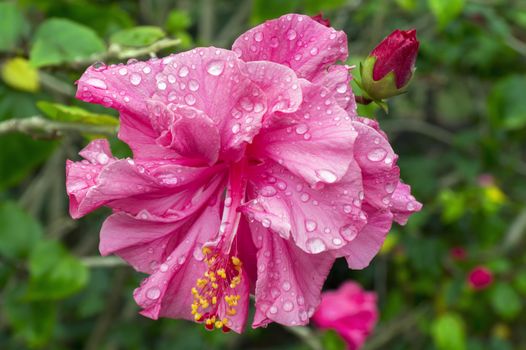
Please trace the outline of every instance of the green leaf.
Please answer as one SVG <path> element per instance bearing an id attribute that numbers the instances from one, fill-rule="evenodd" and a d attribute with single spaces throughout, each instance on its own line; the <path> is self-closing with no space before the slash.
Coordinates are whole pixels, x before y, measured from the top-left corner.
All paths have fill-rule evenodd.
<path id="1" fill-rule="evenodd" d="M 520 296 L 517 293 L 510 285 L 503 283 L 499 283 L 494 286 L 492 292 L 491 299 L 491 303 L 493 308 L 497 314 L 506 319 L 512 319 L 519 315 L 522 308 L 522 304 Z"/>
<path id="2" fill-rule="evenodd" d="M 463 11 L 465 4 L 465 0 L 428 0 L 428 5 L 431 11 L 436 18 L 437 19 L 439 28 L 443 29 L 452 21 Z"/>
<path id="3" fill-rule="evenodd" d="M 35 243 L 39 241 L 43 234 L 42 229 L 37 221 L 32 217 L 26 213 L 13 202 L 2 202 L 0 205 L 0 255 L 10 258 L 19 258 L 27 256 Z"/>
<path id="4" fill-rule="evenodd" d="M 346 344 L 343 340 L 335 331 L 330 330 L 323 333 L 322 338 L 321 340 L 323 345 L 323 349 L 328 350 L 343 350 L 347 348 Z"/>
<path id="5" fill-rule="evenodd" d="M 0 12 L 1 16 L 0 25 L 0 52 L 5 51 L 12 51 L 18 44 L 20 40 L 28 31 L 29 27 L 27 22 L 22 13 L 18 9 L 15 3 L 11 2 L 2 2 L 0 5 Z"/>
<path id="6" fill-rule="evenodd" d="M 13 88 L 24 91 L 31 92 L 35 92 L 39 90 L 39 82 L 38 71 L 30 65 L 28 61 L 24 58 L 19 57 L 17 58 L 9 59 L 2 65 L 1 74 L 2 78 L 6 84 Z"/>
<path id="7" fill-rule="evenodd" d="M 280 0 L 254 0 L 252 8 L 251 24 L 259 24 L 266 20 L 278 17 L 287 13 L 295 12 L 299 8 L 302 1 L 300 0 L 290 0 L 286 1 Z"/>
<path id="8" fill-rule="evenodd" d="M 495 126 L 499 126 L 510 130 L 514 130 L 526 127 L 526 99 L 524 99 L 524 91 L 526 91 L 526 76 L 520 75 L 513 75 L 500 80 L 495 85 L 492 90 L 488 102 L 488 108 L 491 119 Z"/>
<path id="9" fill-rule="evenodd" d="M 465 326 L 463 320 L 459 315 L 452 313 L 445 313 L 433 321 L 431 327 L 431 334 L 438 350 L 466 350 L 466 341 Z"/>
<path id="10" fill-rule="evenodd" d="M 50 119 L 65 122 L 72 122 L 97 125 L 119 126 L 119 120 L 111 115 L 94 113 L 81 108 L 80 107 L 63 105 L 59 103 L 54 103 L 46 101 L 37 101 L 37 106 L 44 114 L 44 115 Z"/>
<path id="11" fill-rule="evenodd" d="M 26 297 L 29 300 L 36 300 L 59 299 L 72 295 L 82 289 L 87 283 L 89 270 L 78 259 L 73 256 L 57 241 L 41 241 L 36 245 L 29 258 L 29 268 L 30 276 L 29 285 Z"/>
<path id="12" fill-rule="evenodd" d="M 25 178 L 33 169 L 44 161 L 50 155 L 57 144 L 56 142 L 36 140 L 26 135 L 12 133 L 14 134 L 1 135 L 0 140 L 0 190 L 15 185 Z"/>
<path id="13" fill-rule="evenodd" d="M 190 17 L 187 12 L 179 10 L 172 10 L 169 15 L 165 24 L 166 29 L 169 33 L 173 34 L 177 33 L 181 31 L 186 31 L 190 26 L 192 22 Z"/>
<path id="14" fill-rule="evenodd" d="M 23 288 L 16 286 L 6 293 L 2 304 L 7 319 L 10 325 L 14 328 L 16 336 L 21 338 L 27 343 L 29 347 L 41 347 L 47 343 L 52 336 L 57 320 L 57 308 L 55 303 L 47 301 L 43 302 L 28 302 L 22 299 Z"/>
<path id="15" fill-rule="evenodd" d="M 30 61 L 34 67 L 38 67 L 52 65 L 57 65 L 89 58 L 94 55 L 99 54 L 105 51 L 105 47 L 104 43 L 93 30 L 85 26 L 66 19 L 55 18 L 47 20 L 41 24 L 36 32 L 33 44 L 30 53 Z"/>
<path id="16" fill-rule="evenodd" d="M 161 39 L 165 37 L 166 35 L 162 29 L 158 27 L 152 26 L 140 26 L 133 28 L 122 30 L 112 35 L 110 39 L 111 43 L 123 46 L 134 47 L 141 47 L 150 45 Z"/>

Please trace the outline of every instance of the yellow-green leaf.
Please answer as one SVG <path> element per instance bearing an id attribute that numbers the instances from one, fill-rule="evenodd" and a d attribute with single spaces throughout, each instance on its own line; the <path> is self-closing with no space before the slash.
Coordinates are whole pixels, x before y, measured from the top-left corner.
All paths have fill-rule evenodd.
<path id="1" fill-rule="evenodd" d="M 86 110 L 79 107 L 62 105 L 62 104 L 45 101 L 38 101 L 37 106 L 44 114 L 44 115 L 50 119 L 65 122 L 72 122 L 97 125 L 119 126 L 119 120 L 111 115 L 94 113 Z"/>
<path id="2" fill-rule="evenodd" d="M 17 58 L 9 59 L 3 64 L 1 72 L 2 78 L 6 84 L 13 88 L 24 91 L 31 92 L 35 92 L 39 90 L 39 84 L 38 71 L 30 65 L 28 60 L 19 57 Z"/>

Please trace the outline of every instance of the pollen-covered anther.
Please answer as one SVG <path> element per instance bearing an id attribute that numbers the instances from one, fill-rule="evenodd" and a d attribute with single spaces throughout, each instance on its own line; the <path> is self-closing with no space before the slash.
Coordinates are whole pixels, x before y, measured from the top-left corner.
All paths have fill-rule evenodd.
<path id="1" fill-rule="evenodd" d="M 196 280 L 196 286 L 192 289 L 193 301 L 191 308 L 194 319 L 198 322 L 204 322 L 205 328 L 209 330 L 217 329 L 221 329 L 225 332 L 230 331 L 230 320 L 228 316 L 235 316 L 237 313 L 236 307 L 241 297 L 236 290 L 242 279 L 242 262 L 238 257 L 225 254 L 219 249 L 212 249 L 206 246 L 203 251 L 207 268 L 202 277 Z"/>

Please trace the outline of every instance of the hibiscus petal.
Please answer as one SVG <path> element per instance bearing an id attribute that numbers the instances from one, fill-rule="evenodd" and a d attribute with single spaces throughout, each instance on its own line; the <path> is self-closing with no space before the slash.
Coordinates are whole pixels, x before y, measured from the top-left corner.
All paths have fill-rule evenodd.
<path id="1" fill-rule="evenodd" d="M 415 200 L 415 199 L 411 194 L 411 189 L 409 185 L 399 182 L 393 194 L 392 198 L 392 202 L 391 211 L 394 216 L 394 220 L 401 225 L 405 225 L 408 219 L 412 214 L 421 210 L 422 204 Z"/>
<path id="2" fill-rule="evenodd" d="M 373 127 L 361 121 L 354 120 L 352 123 L 355 129 L 358 133 L 354 147 L 354 157 L 362 170 L 365 201 L 376 208 L 383 209 L 388 208 L 391 203 L 392 194 L 399 179 L 399 169 L 396 165 L 396 161 L 398 157 L 394 152 L 387 139 L 378 131 Z"/>
<path id="3" fill-rule="evenodd" d="M 299 249 L 295 245 L 263 227 L 258 222 L 252 222 L 251 227 L 254 241 L 258 249 L 257 257 L 258 275 L 255 294 L 256 298 L 256 312 L 253 323 L 254 328 L 264 326 L 273 321 L 287 326 L 306 325 L 319 303 L 321 289 L 335 258 L 328 254 L 308 254 Z"/>
<path id="4" fill-rule="evenodd" d="M 277 111 L 288 113 L 296 111 L 299 107 L 302 101 L 302 92 L 300 88 L 299 81 L 294 71 L 287 67 L 276 63 L 264 61 L 247 62 L 247 68 L 250 79 L 254 82 L 264 91 L 267 98 L 267 102 L 268 106 L 267 113 L 270 114 Z"/>
<path id="5" fill-rule="evenodd" d="M 326 185 L 316 189 L 311 188 L 302 179 L 295 176 L 276 163 L 268 162 L 262 165 L 250 167 L 248 171 L 249 187 L 248 198 L 256 198 L 246 204 L 240 210 L 266 227 L 271 229 L 287 240 L 291 236 L 297 246 L 306 252 L 314 254 L 329 250 L 339 249 L 348 241 L 352 241 L 356 235 L 366 223 L 366 217 L 360 208 L 361 204 L 360 193 L 362 189 L 360 170 L 355 163 L 350 166 L 348 172 L 340 182 Z"/>
<path id="6" fill-rule="evenodd" d="M 70 213 L 72 217 L 79 218 L 101 206 L 106 205 L 117 210 L 123 210 L 134 215 L 144 210 L 156 215 L 175 214 L 183 212 L 187 209 L 193 209 L 209 197 L 224 180 L 224 164 L 207 168 L 195 168 L 176 165 L 167 165 L 151 162 L 137 163 L 132 160 L 116 160 L 105 153 L 97 153 L 96 149 L 103 143 L 108 141 L 95 141 L 96 145 L 88 145 L 85 150 L 81 152 L 94 161 L 68 162 L 66 168 L 66 182 L 67 192 L 70 197 Z"/>
<path id="7" fill-rule="evenodd" d="M 372 208 L 368 208 L 368 221 L 364 228 L 360 231 L 354 240 L 341 249 L 340 253 L 346 257 L 349 268 L 354 269 L 362 269 L 368 266 L 370 262 L 382 247 L 384 240 L 392 225 L 393 216 L 390 211 L 382 209 L 376 210 Z"/>
<path id="8" fill-rule="evenodd" d="M 317 22 L 308 16 L 296 14 L 288 14 L 255 27 L 243 34 L 233 43 L 233 50 L 245 61 L 258 61 L 262 60 L 276 62 L 291 67 L 302 78 L 310 79 L 319 71 L 339 60 L 343 61 L 347 60 L 347 35 L 342 31 L 336 31 Z"/>
<path id="9" fill-rule="evenodd" d="M 338 106 L 334 99 L 327 96 L 329 91 L 324 88 L 302 80 L 301 85 L 303 93 L 303 103 L 296 112 L 289 114 L 276 114 L 270 127 L 263 129 L 255 139 L 251 152 L 262 157 L 269 157 L 281 164 L 295 174 L 304 178 L 309 184 L 313 185 L 319 182 L 328 183 L 333 183 L 338 181 L 345 175 L 353 157 L 353 144 L 357 134 L 350 122 L 350 118 L 346 112 Z"/>
<path id="10" fill-rule="evenodd" d="M 339 105 L 351 115 L 351 116 L 356 117 L 356 104 L 355 97 L 352 91 L 350 84 L 352 77 L 349 66 L 338 65 L 334 65 L 325 70 L 320 71 L 313 79 L 312 82 L 318 85 L 321 85 L 328 89 Z"/>
<path id="11" fill-rule="evenodd" d="M 245 75 L 245 64 L 231 51 L 211 47 L 197 49 L 171 56 L 171 61 L 164 69 L 162 73 L 156 77 L 158 88 L 153 98 L 166 104 L 171 103 L 182 105 L 187 105 L 202 111 L 216 124 L 221 136 L 222 159 L 237 160 L 245 144 L 250 143 L 261 127 L 261 121 L 266 109 L 266 101 L 264 93 Z"/>

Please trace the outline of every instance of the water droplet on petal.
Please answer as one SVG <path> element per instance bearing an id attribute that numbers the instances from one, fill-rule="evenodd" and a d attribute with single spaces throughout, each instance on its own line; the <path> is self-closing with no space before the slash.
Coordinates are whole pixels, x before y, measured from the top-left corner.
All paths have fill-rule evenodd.
<path id="1" fill-rule="evenodd" d="M 302 135 L 306 133 L 308 130 L 308 126 L 305 124 L 298 124 L 295 129 L 295 130 L 298 135 Z"/>
<path id="2" fill-rule="evenodd" d="M 135 73 L 134 73 L 130 75 L 130 83 L 135 86 L 139 85 L 140 84 L 142 79 L 140 75 Z"/>
<path id="3" fill-rule="evenodd" d="M 298 305 L 304 305 L 305 301 L 303 296 L 298 296 L 297 301 Z"/>
<path id="4" fill-rule="evenodd" d="M 358 233 L 356 229 L 351 225 L 347 225 L 349 226 L 345 226 L 340 229 L 340 233 L 346 240 L 351 241 L 356 237 Z"/>
<path id="5" fill-rule="evenodd" d="M 240 125 L 241 124 L 237 123 L 233 125 L 231 131 L 232 129 L 232 133 L 234 134 L 237 134 L 240 130 Z"/>
<path id="6" fill-rule="evenodd" d="M 193 80 L 193 79 L 189 81 L 188 86 L 190 90 L 191 91 L 195 92 L 196 91 L 199 89 L 199 82 L 195 80 Z"/>
<path id="7" fill-rule="evenodd" d="M 314 47 L 310 50 L 310 54 L 313 56 L 317 55 L 318 53 L 318 48 Z"/>
<path id="8" fill-rule="evenodd" d="M 263 36 L 262 32 L 257 32 L 254 36 L 254 40 L 257 42 L 261 42 L 263 40 Z"/>
<path id="9" fill-rule="evenodd" d="M 207 71 L 210 75 L 217 76 L 218 76 L 223 72 L 224 68 L 224 61 L 220 60 L 212 60 L 214 61 L 210 61 L 207 65 Z"/>
<path id="10" fill-rule="evenodd" d="M 311 238 L 306 241 L 307 249 L 310 253 L 316 254 L 320 253 L 326 250 L 326 248 L 325 244 L 321 239 L 317 238 Z"/>
<path id="11" fill-rule="evenodd" d="M 291 29 L 287 31 L 286 35 L 288 40 L 292 41 L 293 40 L 297 37 L 297 34 L 295 30 L 293 29 Z"/>
<path id="12" fill-rule="evenodd" d="M 336 89 L 338 93 L 345 93 L 347 91 L 348 87 L 347 83 L 342 83 L 338 85 Z"/>
<path id="13" fill-rule="evenodd" d="M 165 90 L 167 86 L 168 85 L 164 82 L 159 82 L 157 85 L 158 89 L 161 90 Z"/>
<path id="14" fill-rule="evenodd" d="M 254 106 L 254 105 L 250 99 L 246 97 L 245 97 L 240 100 L 240 104 L 243 109 L 249 112 L 253 110 Z"/>
<path id="15" fill-rule="evenodd" d="M 290 282 L 286 281 L 284 281 L 282 285 L 283 290 L 285 291 L 289 291 L 291 289 L 291 285 Z"/>
<path id="16" fill-rule="evenodd" d="M 179 70 L 178 75 L 179 77 L 183 77 L 183 78 L 187 76 L 188 76 L 189 72 L 189 70 L 187 66 L 182 66 Z"/>
<path id="17" fill-rule="evenodd" d="M 276 306 L 272 306 L 269 308 L 269 312 L 272 314 L 276 314 L 278 311 Z"/>
<path id="18" fill-rule="evenodd" d="M 104 90 L 107 89 L 107 85 L 106 84 L 103 80 L 96 78 L 90 78 L 86 80 L 86 83 L 96 88 Z"/>
<path id="19" fill-rule="evenodd" d="M 317 227 L 317 223 L 314 221 L 309 219 L 305 221 L 305 227 L 308 232 L 313 232 Z"/>
<path id="20" fill-rule="evenodd" d="M 387 183 L 385 186 L 385 191 L 390 194 L 394 192 L 395 188 L 395 184 L 393 183 Z"/>
<path id="21" fill-rule="evenodd" d="M 376 148 L 368 153 L 367 156 L 367 157 L 370 161 L 374 161 L 374 162 L 383 160 L 385 157 L 387 153 L 384 149 L 380 148 Z"/>
<path id="22" fill-rule="evenodd" d="M 351 205 L 344 205 L 343 207 L 343 211 L 348 214 L 349 213 L 353 210 L 352 209 Z"/>
<path id="23" fill-rule="evenodd" d="M 123 67 L 118 70 L 119 74 L 123 76 L 127 74 L 128 72 L 127 68 Z"/>
<path id="24" fill-rule="evenodd" d="M 193 257 L 198 261 L 202 261 L 204 259 L 204 255 L 202 251 L 202 248 L 198 246 L 197 245 L 194 249 L 193 253 Z"/>
<path id="25" fill-rule="evenodd" d="M 159 270 L 162 272 L 167 272 L 169 267 L 167 264 L 164 263 L 160 265 Z"/>
<path id="26" fill-rule="evenodd" d="M 149 299 L 154 300 L 158 299 L 160 297 L 161 293 L 160 289 L 157 287 L 151 287 L 153 288 L 149 288 L 146 293 L 146 297 Z"/>
<path id="27" fill-rule="evenodd" d="M 143 69 L 143 71 L 145 74 L 149 74 L 151 72 L 151 68 L 149 66 L 145 66 Z"/>
<path id="28" fill-rule="evenodd" d="M 406 205 L 407 210 L 411 211 L 415 210 L 415 206 L 413 202 L 411 202 L 407 203 L 407 207 Z"/>
<path id="29" fill-rule="evenodd" d="M 271 226 L 271 222 L 268 218 L 264 218 L 262 221 L 262 223 L 263 227 L 268 228 Z"/>
<path id="30" fill-rule="evenodd" d="M 287 301 L 283 304 L 283 310 L 287 312 L 289 312 L 293 310 L 294 306 L 293 302 Z"/>
<path id="31" fill-rule="evenodd" d="M 306 202 L 310 199 L 310 195 L 307 193 L 302 193 L 300 197 L 300 200 L 305 203 Z"/>
<path id="32" fill-rule="evenodd" d="M 319 179 L 327 183 L 334 183 L 337 179 L 337 175 L 333 172 L 329 170 L 325 169 L 321 169 L 316 171 L 316 175 L 317 175 Z"/>
<path id="33" fill-rule="evenodd" d="M 185 102 L 190 106 L 194 105 L 196 102 L 196 98 L 191 94 L 187 94 L 185 97 Z"/>
<path id="34" fill-rule="evenodd" d="M 332 239 L 333 244 L 337 246 L 341 245 L 342 244 L 342 240 L 339 238 L 336 237 Z"/>
<path id="35" fill-rule="evenodd" d="M 277 192 L 275 188 L 273 186 L 269 185 L 266 185 L 268 186 L 264 186 L 260 191 L 260 194 L 265 197 L 270 197 L 274 196 Z"/>
<path id="36" fill-rule="evenodd" d="M 99 163 L 103 165 L 108 163 L 109 159 L 109 158 L 106 154 L 102 153 L 99 153 L 96 158 Z"/>

